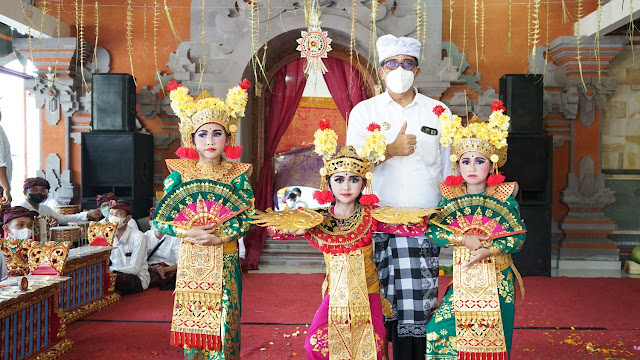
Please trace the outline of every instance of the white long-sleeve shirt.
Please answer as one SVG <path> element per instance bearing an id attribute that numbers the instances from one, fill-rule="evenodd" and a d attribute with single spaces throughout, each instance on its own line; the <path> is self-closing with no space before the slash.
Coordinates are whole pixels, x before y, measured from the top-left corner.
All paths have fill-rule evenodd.
<path id="1" fill-rule="evenodd" d="M 181 241 L 179 238 L 171 236 L 161 233 L 162 237 L 158 239 L 155 234 L 154 229 L 152 228 L 144 233 L 147 239 L 147 256 L 150 254 L 160 241 L 164 240 L 157 250 L 148 261 L 149 264 L 155 264 L 163 262 L 170 266 L 177 264 Z"/>
<path id="2" fill-rule="evenodd" d="M 10 145 L 9 141 L 2 127 L 0 125 L 0 167 L 5 167 L 6 169 L 7 179 L 10 186 L 12 177 L 12 163 Z"/>
<path id="3" fill-rule="evenodd" d="M 432 208 L 437 206 L 441 196 L 438 186 L 451 171 L 450 148 L 442 146 L 440 142 L 441 129 L 438 118 L 433 111 L 434 106 L 440 105 L 449 110 L 444 104 L 419 93 L 414 89 L 416 95 L 413 101 L 404 108 L 393 100 L 387 92 L 361 102 L 354 107 L 350 114 L 347 132 L 347 145 L 352 145 L 358 150 L 362 148 L 369 124 L 374 122 L 381 126 L 387 144 L 394 142 L 404 122 L 407 122 L 406 134 L 416 135 L 417 139 L 416 151 L 408 156 L 395 156 L 374 168 L 373 188 L 382 206 Z M 433 131 L 437 129 L 437 134 L 430 135 Z"/>
<path id="4" fill-rule="evenodd" d="M 65 225 L 71 222 L 82 221 L 86 221 L 88 212 L 82 212 L 75 214 L 63 215 L 59 213 L 47 206 L 43 204 L 39 204 L 38 209 L 34 208 L 26 199 L 18 206 L 22 206 L 30 210 L 38 212 L 40 216 L 50 216 L 55 217 L 60 225 Z"/>
<path id="5" fill-rule="evenodd" d="M 111 251 L 110 259 L 112 263 L 110 267 L 110 271 L 116 271 L 135 275 L 140 278 L 143 289 L 147 289 L 150 281 L 150 275 L 148 271 L 147 254 L 147 240 L 144 233 L 138 230 L 126 226 L 126 229 L 121 237 L 115 236 L 112 246 L 115 248 Z"/>

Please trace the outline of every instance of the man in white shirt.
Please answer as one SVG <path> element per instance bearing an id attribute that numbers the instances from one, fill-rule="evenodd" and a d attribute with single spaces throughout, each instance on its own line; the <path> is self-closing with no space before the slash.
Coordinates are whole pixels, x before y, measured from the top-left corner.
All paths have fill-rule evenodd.
<path id="1" fill-rule="evenodd" d="M 161 290 L 170 290 L 175 289 L 176 278 L 178 257 L 180 248 L 181 241 L 179 238 L 167 235 L 155 229 L 151 220 L 149 220 L 151 228 L 144 233 L 147 239 L 147 259 L 149 266 L 149 271 L 151 279 L 149 286 L 159 286 Z M 150 209 L 149 219 L 152 219 L 155 208 Z"/>
<path id="2" fill-rule="evenodd" d="M 104 223 L 108 221 L 110 209 L 109 204 L 111 200 L 119 200 L 118 196 L 111 192 L 102 194 L 96 196 L 96 201 L 98 209 L 100 209 L 101 214 L 104 218 L 99 222 Z M 135 219 L 131 218 L 126 225 L 139 231 L 138 225 Z"/>
<path id="3" fill-rule="evenodd" d="M 6 206 L 10 206 L 12 198 L 10 193 L 11 187 L 10 187 L 12 175 L 12 163 L 10 145 L 7 137 L 1 125 L 0 128 L 0 186 L 5 190 L 3 195 L 4 199 L 0 205 Z"/>
<path id="4" fill-rule="evenodd" d="M 36 212 L 41 216 L 50 216 L 55 217 L 60 225 L 65 225 L 70 222 L 92 220 L 96 220 L 100 218 L 100 209 L 95 209 L 87 212 L 83 212 L 76 214 L 63 215 L 41 203 L 46 199 L 50 188 L 50 184 L 46 179 L 38 177 L 25 179 L 23 187 L 24 193 L 26 197 L 24 201 L 19 205 Z"/>
<path id="5" fill-rule="evenodd" d="M 358 104 L 351 110 L 347 132 L 347 145 L 351 145 L 358 149 L 362 148 L 369 124 L 374 122 L 380 125 L 387 142 L 386 160 L 374 169 L 373 189 L 380 199 L 380 206 L 435 208 L 441 196 L 438 185 L 450 172 L 449 148 L 440 144 L 440 127 L 438 119 L 433 110 L 438 104 L 448 110 L 444 104 L 421 94 L 413 87 L 414 79 L 420 72 L 418 65 L 421 45 L 416 39 L 384 35 L 378 39 L 377 46 L 381 63 L 378 71 L 386 86 L 386 92 Z M 431 312 L 437 307 L 438 291 L 438 261 L 439 249 L 424 236 L 406 237 L 375 233 L 375 259 L 377 265 L 382 293 L 392 304 L 395 316 L 386 319 L 388 337 L 392 339 L 394 360 L 424 358 L 426 335 L 425 330 Z"/>
<path id="6" fill-rule="evenodd" d="M 126 225 L 131 218 L 132 208 L 131 204 L 122 200 L 110 201 L 110 207 L 109 222 L 118 224 L 112 247 L 116 247 L 112 250 L 110 258 L 111 262 L 110 270 L 117 274 L 115 289 L 123 295 L 135 293 L 145 290 L 149 286 L 150 276 L 148 269 L 147 256 L 147 240 L 144 233 L 138 230 L 131 228 Z"/>

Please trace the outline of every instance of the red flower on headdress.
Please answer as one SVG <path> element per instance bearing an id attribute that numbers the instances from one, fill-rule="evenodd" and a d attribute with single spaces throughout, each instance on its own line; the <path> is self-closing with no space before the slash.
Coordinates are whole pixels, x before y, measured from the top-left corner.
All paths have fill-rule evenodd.
<path id="1" fill-rule="evenodd" d="M 374 122 L 371 122 L 367 128 L 368 131 L 373 131 L 382 129 L 381 128 L 381 126 Z"/>
<path id="2" fill-rule="evenodd" d="M 495 100 L 492 104 L 491 107 L 492 111 L 501 111 L 499 110 L 505 111 L 506 109 L 504 106 L 504 105 L 503 101 L 499 100 Z"/>
<path id="3" fill-rule="evenodd" d="M 331 129 L 331 124 L 329 119 L 324 118 L 320 121 L 319 121 L 318 125 L 321 131 L 322 130 Z"/>
<path id="4" fill-rule="evenodd" d="M 445 109 L 442 105 L 438 105 L 433 108 L 433 112 L 439 117 L 445 110 Z"/>
<path id="5" fill-rule="evenodd" d="M 178 81 L 174 80 L 171 80 L 167 85 L 166 89 L 170 92 L 177 89 L 182 86 Z"/>
<path id="6" fill-rule="evenodd" d="M 246 78 L 242 80 L 238 85 L 239 86 L 244 90 L 246 90 L 250 88 L 251 84 L 251 82 L 247 79 Z"/>

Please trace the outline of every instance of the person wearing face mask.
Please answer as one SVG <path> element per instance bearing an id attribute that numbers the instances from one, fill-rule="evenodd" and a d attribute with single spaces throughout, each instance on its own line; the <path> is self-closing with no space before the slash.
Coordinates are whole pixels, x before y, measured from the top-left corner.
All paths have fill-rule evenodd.
<path id="1" fill-rule="evenodd" d="M 381 94 L 358 103 L 349 115 L 346 144 L 359 149 L 363 147 L 368 125 L 373 121 L 379 125 L 387 143 L 386 160 L 374 169 L 373 188 L 380 198 L 380 205 L 398 207 L 435 208 L 440 198 L 439 185 L 451 171 L 450 149 L 441 145 L 440 140 L 441 128 L 438 117 L 432 110 L 439 105 L 450 116 L 450 110 L 442 103 L 419 93 L 414 86 L 415 77 L 420 74 L 419 61 L 421 50 L 420 42 L 412 38 L 384 35 L 377 40 L 377 49 L 380 61 L 378 72 L 387 89 Z M 388 337 L 393 341 L 393 360 L 424 358 L 426 342 L 425 326 L 437 305 L 438 293 L 438 262 L 439 248 L 430 242 L 424 235 L 412 237 L 375 233 L 376 252 L 374 257 L 378 270 L 383 294 L 394 306 L 394 316 L 385 319 Z"/>
<path id="2" fill-rule="evenodd" d="M 96 196 L 96 201 L 98 209 L 100 209 L 103 219 L 99 222 L 103 223 L 108 221 L 110 208 L 109 207 L 109 201 L 114 200 L 119 200 L 118 196 L 111 192 L 102 194 Z M 131 227 L 139 231 L 138 225 L 135 219 L 131 218 L 127 223 L 127 226 Z"/>
<path id="3" fill-rule="evenodd" d="M 21 206 L 16 206 L 7 209 L 3 216 L 4 225 L 2 227 L 5 239 L 12 239 L 27 240 L 33 238 L 33 232 L 32 230 L 34 219 L 38 214 Z M 0 280 L 4 280 L 7 276 L 7 268 L 5 260 L 5 256 L 0 256 Z"/>
<path id="4" fill-rule="evenodd" d="M 165 234 L 155 228 L 151 219 L 149 221 L 151 228 L 144 233 L 147 239 L 147 260 L 149 264 L 149 271 L 151 279 L 149 286 L 159 286 L 161 290 L 170 290 L 175 289 L 177 268 L 178 256 L 181 242 L 179 238 Z M 149 218 L 152 219 L 155 208 L 149 210 Z"/>
<path id="5" fill-rule="evenodd" d="M 99 219 L 101 214 L 100 209 L 94 209 L 90 211 L 81 212 L 76 214 L 62 215 L 46 205 L 42 204 L 46 199 L 50 188 L 50 184 L 46 179 L 38 177 L 24 179 L 23 189 L 26 199 L 19 205 L 37 213 L 41 216 L 51 216 L 57 219 L 60 225 L 65 225 L 72 222 L 91 220 L 95 220 Z"/>
<path id="6" fill-rule="evenodd" d="M 114 247 L 110 255 L 111 265 L 109 269 L 117 275 L 115 286 L 115 290 L 119 292 L 123 295 L 140 292 L 148 288 L 150 280 L 150 275 L 148 270 L 147 253 L 147 240 L 144 233 L 126 225 L 131 218 L 132 207 L 129 202 L 122 200 L 111 200 L 109 203 L 110 209 L 108 222 L 117 224 L 116 232 L 112 246 Z"/>

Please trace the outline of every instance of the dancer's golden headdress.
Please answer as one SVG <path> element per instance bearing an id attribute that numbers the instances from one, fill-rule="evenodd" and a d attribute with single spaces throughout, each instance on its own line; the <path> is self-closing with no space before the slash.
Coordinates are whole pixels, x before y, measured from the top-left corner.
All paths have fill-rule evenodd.
<path id="1" fill-rule="evenodd" d="M 373 178 L 373 167 L 379 162 L 384 161 L 385 157 L 386 145 L 385 137 L 380 131 L 380 126 L 372 122 L 367 129 L 369 132 L 365 139 L 363 147 L 359 153 L 351 146 L 344 146 L 336 155 L 337 141 L 337 135 L 331 127 L 329 120 L 323 119 L 319 124 L 319 128 L 314 134 L 314 138 L 315 152 L 323 157 L 324 167 L 319 170 L 322 177 L 320 191 L 316 191 L 313 196 L 320 204 L 328 203 L 333 201 L 334 197 L 329 189 L 327 178 L 336 173 L 343 171 L 356 173 L 366 181 L 366 186 L 359 201 L 364 205 L 371 205 L 380 201 L 373 192 L 371 182 Z"/>
<path id="2" fill-rule="evenodd" d="M 193 133 L 202 125 L 213 122 L 220 124 L 231 137 L 229 146 L 225 147 L 225 157 L 233 159 L 240 157 L 242 147 L 235 146 L 235 135 L 238 130 L 239 119 L 243 116 L 248 99 L 247 89 L 252 85 L 245 79 L 229 90 L 225 100 L 213 97 L 205 89 L 195 100 L 189 93 L 189 89 L 174 81 L 169 82 L 167 88 L 170 92 L 171 108 L 180 119 L 180 129 L 184 146 L 179 149 L 176 154 L 184 158 L 195 159 L 199 158 L 192 139 Z"/>
<path id="3" fill-rule="evenodd" d="M 492 113 L 489 117 L 489 122 L 485 121 L 475 115 L 469 120 L 467 125 L 463 127 L 460 116 L 451 115 L 444 111 L 443 107 L 439 105 L 432 110 L 439 116 L 442 132 L 440 141 L 443 146 L 451 146 L 452 175 L 445 180 L 446 185 L 459 185 L 462 181 L 462 177 L 457 174 L 458 167 L 457 163 L 463 154 L 470 151 L 477 151 L 486 156 L 493 164 L 493 173 L 487 180 L 488 185 L 493 186 L 503 182 L 505 178 L 496 170 L 507 162 L 507 141 L 510 118 L 504 113 L 505 109 L 502 101 L 497 100 L 492 103 Z"/>

